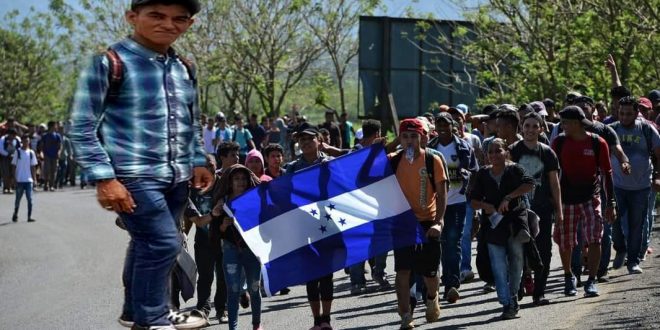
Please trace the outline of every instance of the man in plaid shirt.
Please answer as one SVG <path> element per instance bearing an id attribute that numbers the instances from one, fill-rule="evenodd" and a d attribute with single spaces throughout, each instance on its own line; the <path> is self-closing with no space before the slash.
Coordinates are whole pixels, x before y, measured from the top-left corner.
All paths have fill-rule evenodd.
<path id="1" fill-rule="evenodd" d="M 113 45 L 106 54 L 95 56 L 80 76 L 71 113 L 71 128 L 68 135 L 73 145 L 76 159 L 90 180 L 97 182 L 97 199 L 101 206 L 120 215 L 131 237 L 124 267 L 125 302 L 120 324 L 139 329 L 168 329 L 192 327 L 198 320 L 168 312 L 168 288 L 169 275 L 181 247 L 179 232 L 176 223 L 184 209 L 188 196 L 189 180 L 197 188 L 204 190 L 212 185 L 214 176 L 205 168 L 206 160 L 201 138 L 201 130 L 194 72 L 170 46 L 186 31 L 194 21 L 193 16 L 201 9 L 198 1 L 133 0 L 125 18 L 134 28 L 133 35 Z M 121 83 L 115 92 L 110 86 L 117 80 L 109 78 L 117 64 L 121 65 Z"/>

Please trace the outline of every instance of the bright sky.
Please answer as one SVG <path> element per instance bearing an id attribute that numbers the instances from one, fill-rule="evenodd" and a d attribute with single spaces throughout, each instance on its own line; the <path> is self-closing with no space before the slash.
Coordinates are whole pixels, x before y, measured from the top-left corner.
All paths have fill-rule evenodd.
<path id="1" fill-rule="evenodd" d="M 375 13 L 378 15 L 382 15 L 396 17 L 404 15 L 408 6 L 412 7 L 415 11 L 425 13 L 433 13 L 437 18 L 446 19 L 460 19 L 461 16 L 457 7 L 451 4 L 450 0 L 383 0 L 387 8 L 386 12 Z M 20 1 L 0 1 L 0 18 L 10 10 L 17 9 L 23 13 L 28 11 L 32 5 L 38 10 L 47 10 L 49 0 L 22 0 Z M 77 6 L 79 0 L 66 0 L 66 2 Z M 467 2 L 470 3 L 475 1 L 473 0 Z"/>

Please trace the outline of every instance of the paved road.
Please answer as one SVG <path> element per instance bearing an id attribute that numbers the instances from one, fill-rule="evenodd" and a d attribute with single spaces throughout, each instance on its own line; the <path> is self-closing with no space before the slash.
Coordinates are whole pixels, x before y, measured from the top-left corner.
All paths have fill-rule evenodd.
<path id="1" fill-rule="evenodd" d="M 25 223 L 25 204 L 18 224 L 11 223 L 10 219 L 14 196 L 0 195 L 0 324 L 1 329 L 121 329 L 116 320 L 122 303 L 121 272 L 124 252 L 127 244 L 127 234 L 114 226 L 113 214 L 103 211 L 96 204 L 93 191 L 70 188 L 60 192 L 40 192 L 36 194 L 35 223 Z M 494 293 L 484 294 L 481 290 L 482 283 L 478 281 L 464 285 L 461 289 L 462 299 L 454 305 L 443 303 L 441 321 L 431 324 L 425 324 L 423 309 L 414 315 L 419 329 L 504 329 L 647 328 L 660 327 L 660 281 L 657 276 L 660 266 L 658 255 L 652 255 L 643 265 L 646 273 L 636 276 L 629 275 L 623 270 L 611 271 L 612 282 L 600 285 L 601 297 L 589 299 L 578 297 L 567 298 L 562 295 L 563 280 L 555 250 L 548 295 L 552 305 L 533 309 L 530 296 L 523 300 L 519 319 L 507 321 L 497 321 L 501 310 Z M 336 329 L 398 329 L 398 320 L 394 292 L 371 292 L 359 297 L 350 296 L 347 276 L 339 272 L 335 274 L 336 299 L 333 314 L 333 324 Z M 297 286 L 286 296 L 275 296 L 264 301 L 262 319 L 265 329 L 308 329 L 312 322 L 303 286 Z M 249 310 L 241 310 L 240 329 L 248 329 L 250 322 Z M 389 280 L 393 282 L 393 261 L 391 255 L 388 261 Z M 225 329 L 227 325 L 219 325 L 213 318 L 211 329 Z M 655 251 L 660 252 L 659 239 L 654 240 Z M 194 299 L 184 306 L 192 306 Z"/>

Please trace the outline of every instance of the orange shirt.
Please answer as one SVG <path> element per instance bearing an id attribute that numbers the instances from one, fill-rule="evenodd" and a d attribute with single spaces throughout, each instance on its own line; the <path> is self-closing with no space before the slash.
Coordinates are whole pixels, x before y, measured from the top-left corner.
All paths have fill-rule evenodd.
<path id="1" fill-rule="evenodd" d="M 396 176 L 403 193 L 419 221 L 431 221 L 435 219 L 436 211 L 436 196 L 434 188 L 430 186 L 431 183 L 426 172 L 425 157 L 432 156 L 434 160 L 434 179 L 436 184 L 440 184 L 447 180 L 446 174 L 444 170 L 444 165 L 441 158 L 436 155 L 425 155 L 425 150 L 422 150 L 422 154 L 409 163 L 405 156 L 401 157 L 400 161 L 397 167 Z M 392 158 L 396 153 L 388 154 L 388 158 Z"/>

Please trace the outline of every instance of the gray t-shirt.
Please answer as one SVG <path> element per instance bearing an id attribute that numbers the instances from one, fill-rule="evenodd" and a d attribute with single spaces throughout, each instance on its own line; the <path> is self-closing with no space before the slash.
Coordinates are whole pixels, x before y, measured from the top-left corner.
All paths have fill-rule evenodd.
<path id="1" fill-rule="evenodd" d="M 637 119 L 634 126 L 630 128 L 626 128 L 618 123 L 611 124 L 620 141 L 624 152 L 629 159 L 632 169 L 632 173 L 626 176 L 622 173 L 619 161 L 612 154 L 611 158 L 613 173 L 614 186 L 618 188 L 629 190 L 638 190 L 647 188 L 651 186 L 652 166 L 650 155 L 654 149 L 660 147 L 660 136 L 655 128 L 651 125 L 647 123 L 642 123 L 642 119 Z M 650 136 L 645 136 L 644 130 L 646 130 Z M 642 125 L 649 125 L 646 129 L 643 129 Z M 646 145 L 650 139 L 651 146 Z"/>

